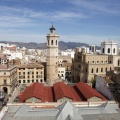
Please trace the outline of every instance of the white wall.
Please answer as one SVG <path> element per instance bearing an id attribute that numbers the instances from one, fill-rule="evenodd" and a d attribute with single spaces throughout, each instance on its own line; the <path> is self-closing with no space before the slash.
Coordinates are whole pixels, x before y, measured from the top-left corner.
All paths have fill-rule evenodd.
<path id="1" fill-rule="evenodd" d="M 9 59 L 10 60 L 17 58 L 22 59 L 23 57 L 22 52 L 12 52 L 8 50 L 7 51 L 3 51 L 3 53 L 10 55 L 6 57 Z"/>

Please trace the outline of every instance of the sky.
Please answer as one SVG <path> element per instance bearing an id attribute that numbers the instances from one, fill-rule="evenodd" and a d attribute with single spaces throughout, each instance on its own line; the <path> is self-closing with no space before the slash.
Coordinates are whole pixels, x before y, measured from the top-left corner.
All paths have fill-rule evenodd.
<path id="1" fill-rule="evenodd" d="M 54 23 L 53 24 L 56 29 L 56 33 L 60 35 L 59 41 L 72 42 L 77 42 L 86 43 L 92 45 L 94 44 L 100 46 L 101 41 L 114 41 L 118 43 L 119 46 L 120 44 L 120 0 L 0 0 L 0 41 L 26 42 L 46 43 L 46 35 L 50 33 L 49 29 L 52 25 L 52 21 Z"/>

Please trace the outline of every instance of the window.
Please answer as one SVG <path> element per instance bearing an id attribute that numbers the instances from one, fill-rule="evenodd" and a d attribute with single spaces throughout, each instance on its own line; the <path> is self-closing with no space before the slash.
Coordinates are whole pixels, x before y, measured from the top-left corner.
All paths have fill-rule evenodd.
<path id="1" fill-rule="evenodd" d="M 110 48 L 108 48 L 108 53 L 110 53 Z"/>
<path id="2" fill-rule="evenodd" d="M 49 39 L 48 41 L 48 46 L 49 44 Z"/>
<path id="3" fill-rule="evenodd" d="M 4 80 L 4 84 L 7 84 L 7 80 L 5 78 Z"/>
<path id="4" fill-rule="evenodd" d="M 30 80 L 27 80 L 28 83 L 30 83 Z"/>
<path id="5" fill-rule="evenodd" d="M 36 82 L 38 82 L 38 79 L 36 79 Z"/>
<path id="6" fill-rule="evenodd" d="M 56 41 L 56 46 L 57 44 L 57 39 Z"/>
<path id="7" fill-rule="evenodd" d="M 113 53 L 115 53 L 115 47 L 113 50 Z"/>
<path id="8" fill-rule="evenodd" d="M 25 83 L 25 80 L 23 80 L 23 83 Z"/>
<path id="9" fill-rule="evenodd" d="M 34 82 L 34 80 L 31 81 Z"/>
<path id="10" fill-rule="evenodd" d="M 98 67 L 96 70 L 96 73 L 98 73 Z"/>
<path id="11" fill-rule="evenodd" d="M 102 53 L 104 53 L 104 47 L 102 50 Z"/>
<path id="12" fill-rule="evenodd" d="M 92 74 L 94 72 L 92 67 L 91 72 Z"/>
<path id="13" fill-rule="evenodd" d="M 38 72 L 35 73 L 38 74 Z"/>
<path id="14" fill-rule="evenodd" d="M 42 75 L 42 70 L 41 73 Z"/>
<path id="15" fill-rule="evenodd" d="M 19 75 L 21 75 L 21 72 L 19 72 Z"/>
<path id="16" fill-rule="evenodd" d="M 54 43 L 52 39 L 51 44 L 52 46 Z"/>
<path id="17" fill-rule="evenodd" d="M 103 72 L 103 68 L 101 68 L 101 72 Z"/>
<path id="18" fill-rule="evenodd" d="M 21 83 L 21 80 L 19 80 L 19 83 Z"/>
<path id="19" fill-rule="evenodd" d="M 107 70 L 107 66 L 105 70 L 106 72 Z"/>
<path id="20" fill-rule="evenodd" d="M 120 66 L 120 60 L 118 60 L 118 66 Z"/>
<path id="21" fill-rule="evenodd" d="M 4 72 L 4 75 L 6 75 L 6 72 Z"/>
<path id="22" fill-rule="evenodd" d="M 112 70 L 110 66 L 110 72 Z"/>

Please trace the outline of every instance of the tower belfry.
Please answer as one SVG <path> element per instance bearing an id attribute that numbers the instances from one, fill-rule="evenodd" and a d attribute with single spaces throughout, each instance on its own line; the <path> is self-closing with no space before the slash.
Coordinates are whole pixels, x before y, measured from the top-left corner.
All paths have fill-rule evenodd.
<path id="1" fill-rule="evenodd" d="M 53 84 L 58 77 L 58 42 L 59 34 L 58 36 L 55 32 L 55 29 L 53 25 L 52 25 L 50 29 L 48 30 L 50 30 L 50 34 L 47 34 L 46 38 L 47 36 L 47 82 L 53 82 Z"/>

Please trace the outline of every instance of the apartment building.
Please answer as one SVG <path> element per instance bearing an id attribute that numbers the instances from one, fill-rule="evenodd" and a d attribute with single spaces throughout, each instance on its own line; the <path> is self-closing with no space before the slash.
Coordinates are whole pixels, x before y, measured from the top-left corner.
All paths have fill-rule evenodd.
<path id="1" fill-rule="evenodd" d="M 43 65 L 34 63 L 35 64 L 26 64 L 18 65 L 17 68 L 17 76 L 19 84 L 26 84 L 27 85 L 34 82 L 40 82 L 44 83 L 44 66 Z"/>
<path id="2" fill-rule="evenodd" d="M 12 65 L 8 66 L 9 65 L 0 65 L 0 88 L 1 92 L 2 90 L 7 93 L 10 94 L 16 86 L 17 84 L 17 71 L 16 66 Z"/>

